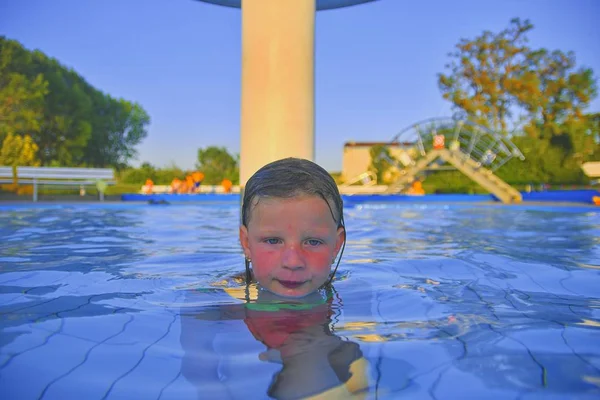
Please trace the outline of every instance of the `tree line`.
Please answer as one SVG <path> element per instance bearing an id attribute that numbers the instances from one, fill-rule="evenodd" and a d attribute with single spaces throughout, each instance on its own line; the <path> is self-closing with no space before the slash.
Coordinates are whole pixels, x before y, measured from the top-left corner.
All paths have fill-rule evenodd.
<path id="1" fill-rule="evenodd" d="M 526 161 L 513 159 L 498 171 L 500 176 L 510 183 L 585 183 L 580 167 L 585 161 L 600 160 L 600 113 L 589 113 L 585 111 L 597 94 L 597 82 L 592 69 L 578 66 L 573 52 L 535 48 L 529 45 L 528 35 L 534 26 L 527 20 L 514 19 L 500 32 L 486 31 L 473 38 L 460 40 L 448 57 L 444 72 L 438 75 L 437 82 L 443 97 L 453 105 L 455 116 L 472 121 L 510 138 L 526 156 Z M 0 36 L 0 165 L 21 165 L 112 167 L 120 171 L 125 181 L 141 181 L 154 177 L 161 183 L 183 172 L 175 166 L 161 169 L 145 162 L 141 168 L 128 168 L 129 162 L 136 157 L 136 148 L 146 136 L 150 118 L 139 104 L 105 94 L 91 86 L 80 75 L 39 51 L 29 51 L 17 42 Z M 197 167 L 206 175 L 206 183 L 217 183 L 225 178 L 239 183 L 239 156 L 229 154 L 225 148 L 211 146 L 199 150 Z M 441 172 L 430 178 L 432 182 L 439 180 L 440 184 L 464 179 L 453 172 Z M 372 167 L 382 179 L 391 164 L 384 158 L 375 159 Z"/>
<path id="2" fill-rule="evenodd" d="M 203 184 L 214 185 L 220 184 L 224 179 L 228 179 L 235 185 L 239 184 L 239 155 L 231 155 L 225 147 L 211 146 L 198 149 L 197 162 L 194 169 L 200 171 L 204 174 Z M 131 168 L 124 170 L 121 174 L 121 182 L 131 184 L 139 184 L 147 179 L 151 179 L 157 185 L 169 185 L 175 177 L 181 179 L 192 172 L 184 170 L 175 165 L 162 168 L 157 167 L 145 161 L 139 168 Z"/>
<path id="3" fill-rule="evenodd" d="M 112 167 L 118 170 L 127 166 L 130 160 L 136 156 L 136 147 L 147 135 L 147 129 L 150 119 L 145 110 L 137 103 L 112 97 L 93 87 L 79 74 L 38 50 L 32 51 L 25 49 L 19 42 L 0 36 L 0 141 L 2 148 L 0 155 L 0 164 L 11 165 L 18 163 L 22 165 Z M 31 155 L 33 149 L 34 157 L 21 155 L 24 153 Z M 22 146 L 29 144 L 27 150 Z"/>

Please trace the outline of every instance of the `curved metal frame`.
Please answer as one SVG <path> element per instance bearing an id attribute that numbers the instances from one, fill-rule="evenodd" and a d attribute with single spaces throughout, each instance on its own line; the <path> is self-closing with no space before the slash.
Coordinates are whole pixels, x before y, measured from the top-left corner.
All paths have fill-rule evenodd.
<path id="1" fill-rule="evenodd" d="M 436 135 L 441 134 L 445 137 L 446 146 L 451 150 L 461 152 L 463 157 L 472 159 L 481 165 L 493 171 L 499 168 L 515 156 L 524 161 L 524 156 L 515 144 L 508 138 L 483 126 L 479 125 L 467 120 L 458 120 L 443 117 L 429 119 L 418 122 L 404 129 L 393 138 L 390 143 L 397 144 L 406 149 L 416 147 L 421 156 L 425 156 L 433 147 L 433 140 Z"/>

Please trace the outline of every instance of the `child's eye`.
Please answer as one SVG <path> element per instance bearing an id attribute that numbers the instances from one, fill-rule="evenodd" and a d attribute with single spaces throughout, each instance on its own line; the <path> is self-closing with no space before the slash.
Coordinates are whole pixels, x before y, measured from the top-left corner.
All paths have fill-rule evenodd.
<path id="1" fill-rule="evenodd" d="M 273 245 L 281 243 L 281 240 L 277 238 L 268 238 L 264 240 L 265 243 Z"/>
<path id="2" fill-rule="evenodd" d="M 316 239 L 309 239 L 305 242 L 310 246 L 314 246 L 312 247 L 318 246 L 324 243 L 320 240 Z"/>

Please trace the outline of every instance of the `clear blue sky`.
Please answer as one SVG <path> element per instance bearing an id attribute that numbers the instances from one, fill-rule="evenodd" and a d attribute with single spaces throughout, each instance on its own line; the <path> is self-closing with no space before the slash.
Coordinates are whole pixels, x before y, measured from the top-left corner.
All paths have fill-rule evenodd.
<path id="1" fill-rule="evenodd" d="M 234 153 L 239 152 L 241 10 L 186 0 L 0 0 L 0 34 L 19 41 L 27 48 L 40 50 L 81 74 L 88 82 L 106 93 L 140 103 L 152 117 L 148 136 L 139 148 L 139 159 L 160 166 L 174 163 L 183 168 L 193 168 L 198 148 L 213 145 L 224 146 Z M 387 141 L 406 126 L 423 119 L 450 114 L 450 105 L 441 99 L 435 76 L 444 69 L 448 54 L 461 37 L 473 38 L 484 30 L 498 31 L 506 27 L 513 16 L 531 20 L 535 27 L 529 36 L 531 46 L 575 51 L 579 65 L 594 68 L 596 79 L 600 74 L 600 0 L 380 0 L 373 3 L 318 13 L 316 33 L 316 161 L 330 171 L 341 171 L 343 143 L 347 141 Z M 588 110 L 600 112 L 600 100 L 596 99 Z"/>

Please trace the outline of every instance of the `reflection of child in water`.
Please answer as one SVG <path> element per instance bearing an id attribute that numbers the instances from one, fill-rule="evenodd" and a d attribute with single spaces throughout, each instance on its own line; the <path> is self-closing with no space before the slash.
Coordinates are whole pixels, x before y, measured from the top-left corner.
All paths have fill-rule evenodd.
<path id="1" fill-rule="evenodd" d="M 271 397 L 282 399 L 365 396 L 368 389 L 366 369 L 367 364 L 357 344 L 343 340 L 333 334 L 331 328 L 333 290 L 330 285 L 335 273 L 331 267 L 341 256 L 346 236 L 343 218 L 343 203 L 336 184 L 330 175 L 318 165 L 307 160 L 288 158 L 268 164 L 255 173 L 246 184 L 243 200 L 240 240 L 246 259 L 246 289 L 225 289 L 231 296 L 245 300 L 245 304 L 234 304 L 208 307 L 192 312 L 182 310 L 182 343 L 186 352 L 182 372 L 188 380 L 204 388 L 206 398 L 225 395 L 230 398 L 236 382 L 233 377 L 229 383 L 223 382 L 228 378 L 216 372 L 223 364 L 235 365 L 236 355 L 215 355 L 214 350 L 218 347 L 208 333 L 211 329 L 226 339 L 243 336 L 234 320 L 242 320 L 253 338 L 268 347 L 257 356 L 260 360 L 283 365 L 265 389 Z M 249 373 L 261 374 L 255 367 Z M 224 347 L 224 352 L 232 350 L 230 345 Z M 248 398 L 257 394 L 246 392 Z"/>
<path id="2" fill-rule="evenodd" d="M 314 293 L 299 300 L 291 301 L 266 291 L 252 290 L 246 292 L 244 304 L 233 304 L 182 310 L 182 343 L 185 353 L 182 369 L 183 376 L 197 386 L 202 398 L 238 398 L 240 379 L 266 374 L 258 365 L 250 365 L 236 377 L 236 364 L 243 364 L 252 345 L 246 344 L 244 351 L 232 352 L 208 339 L 208 331 L 217 330 L 218 334 L 243 343 L 244 336 L 235 321 L 242 320 L 254 339 L 266 346 L 264 351 L 256 350 L 258 359 L 271 365 L 281 366 L 279 371 L 268 371 L 270 382 L 266 381 L 261 388 L 247 388 L 243 398 L 265 398 L 265 391 L 269 397 L 278 399 L 331 398 L 365 398 L 368 388 L 367 363 L 356 343 L 344 340 L 332 333 L 331 324 L 337 305 L 333 305 L 333 291 L 329 289 L 321 293 Z M 239 297 L 243 289 L 226 289 L 232 296 Z M 214 354 L 209 350 L 223 349 L 221 354 Z M 189 299 L 193 301 L 194 293 L 190 293 Z"/>

